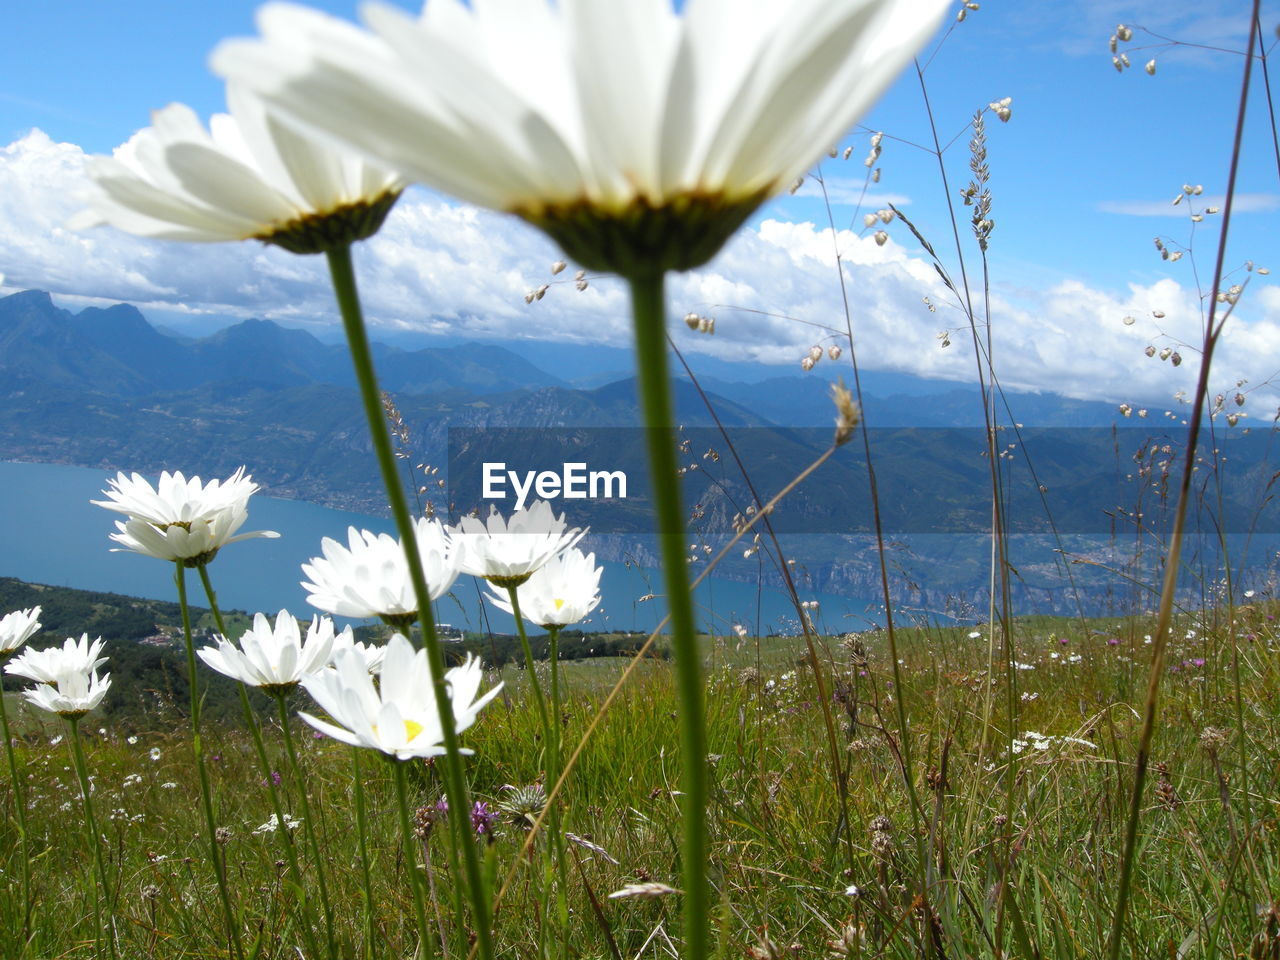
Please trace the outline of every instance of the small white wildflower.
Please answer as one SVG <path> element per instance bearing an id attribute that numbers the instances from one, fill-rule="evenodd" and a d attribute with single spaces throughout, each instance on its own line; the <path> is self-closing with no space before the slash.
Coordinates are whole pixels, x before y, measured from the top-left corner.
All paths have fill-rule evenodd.
<path id="1" fill-rule="evenodd" d="M 158 747 L 153 747 L 149 752 L 149 756 L 152 761 L 157 761 L 161 759 L 162 753 Z"/>
<path id="2" fill-rule="evenodd" d="M 276 832 L 281 822 L 289 830 L 295 830 L 301 825 L 302 820 L 293 818 L 290 814 L 286 813 L 283 816 L 283 821 L 278 821 L 276 815 L 273 813 L 268 820 L 253 830 L 253 834 L 260 834 L 270 832 Z"/>

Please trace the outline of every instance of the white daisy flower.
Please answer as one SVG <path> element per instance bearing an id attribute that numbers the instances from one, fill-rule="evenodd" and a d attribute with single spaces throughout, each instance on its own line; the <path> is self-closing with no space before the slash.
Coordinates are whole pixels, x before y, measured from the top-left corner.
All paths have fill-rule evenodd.
<path id="1" fill-rule="evenodd" d="M 267 112 L 258 98 L 236 83 L 227 87 L 229 114 L 214 114 L 206 131 L 191 108 L 175 103 L 153 113 L 152 123 L 109 156 L 90 157 L 87 171 L 97 188 L 87 209 L 71 221 L 77 230 L 105 223 L 141 236 L 202 242 L 256 239 L 299 253 L 315 253 L 374 234 L 404 187 L 398 175 L 297 133 Z"/>
<path id="2" fill-rule="evenodd" d="M 595 553 L 584 555 L 576 546 L 553 558 L 534 573 L 516 589 L 521 615 L 527 620 L 544 628 L 559 628 L 578 623 L 600 603 L 599 582 L 604 568 L 595 565 Z M 514 612 L 507 592 L 492 588 L 488 598 L 494 605 L 508 613 Z"/>
<path id="3" fill-rule="evenodd" d="M 300 583 L 308 593 L 308 603 L 329 614 L 363 619 L 376 617 L 404 629 L 417 617 L 417 602 L 404 550 L 400 541 L 390 536 L 349 527 L 347 548 L 330 538 L 323 538 L 321 545 L 322 554 L 301 566 L 309 580 Z M 439 521 L 419 517 L 415 526 L 415 534 L 430 599 L 435 600 L 451 588 L 458 575 L 455 554 Z"/>
<path id="4" fill-rule="evenodd" d="M 34 705 L 49 712 L 58 714 L 69 719 L 77 719 L 99 706 L 110 687 L 110 674 L 99 676 L 95 669 L 90 671 L 68 670 L 60 672 L 53 683 L 41 683 L 33 688 L 22 691 L 24 698 Z"/>
<path id="5" fill-rule="evenodd" d="M 231 542 L 255 537 L 274 538 L 280 535 L 273 531 L 237 532 L 246 520 L 248 500 L 259 488 L 241 468 L 225 481 L 213 480 L 205 485 L 197 475 L 188 479 L 180 472 L 163 472 L 156 487 L 137 473 L 127 476 L 121 472 L 103 492 L 109 499 L 90 503 L 127 515 L 129 520 L 116 522 L 117 532 L 110 537 L 125 549 L 166 560 L 183 561 L 188 567 L 210 563 L 220 548 Z"/>
<path id="6" fill-rule="evenodd" d="M 99 656 L 104 646 L 104 640 L 100 637 L 90 642 L 86 632 L 80 639 L 66 638 L 62 646 L 40 650 L 28 649 L 5 665 L 4 672 L 26 678 L 40 684 L 56 684 L 60 677 L 69 674 L 89 674 L 105 663 L 107 658 Z"/>
<path id="7" fill-rule="evenodd" d="M 6 657 L 18 649 L 40 629 L 39 617 L 42 611 L 40 605 L 31 608 L 10 612 L 0 619 L 0 657 Z"/>
<path id="8" fill-rule="evenodd" d="M 457 526 L 449 529 L 450 544 L 456 552 L 460 572 L 483 578 L 502 588 L 523 583 L 537 570 L 556 556 L 575 545 L 587 531 L 576 528 L 568 529 L 564 516 L 556 516 L 548 503 L 540 500 L 527 507 L 516 510 L 506 521 L 493 506 L 486 522 L 474 517 L 463 517 Z"/>
<path id="9" fill-rule="evenodd" d="M 387 4 L 370 3 L 361 8 L 367 31 L 327 15 L 285 3 L 266 4 L 257 17 L 263 39 L 224 42 L 211 59 L 216 72 L 251 87 L 279 111 L 419 180 L 474 204 L 517 214 L 546 231 L 582 266 L 628 273 L 630 268 L 689 269 L 708 260 L 761 202 L 786 189 L 853 126 L 932 35 L 948 4 L 944 0 L 690 0 L 678 15 L 668 0 L 561 0 L 553 5 L 541 0 L 429 0 L 419 19 Z"/>
<path id="10" fill-rule="evenodd" d="M 443 737 L 426 651 L 414 649 L 404 635 L 394 633 L 387 645 L 380 681 L 376 685 L 359 654 L 346 648 L 337 652 L 334 668 L 302 678 L 302 685 L 332 721 L 301 713 L 302 718 L 317 730 L 344 743 L 375 749 L 402 760 L 444 754 Z M 473 723 L 480 710 L 496 696 L 503 684 L 499 684 L 476 699 L 484 675 L 479 660 L 469 656 L 465 664 L 448 670 L 445 675 L 457 731 L 462 732 Z"/>
<path id="11" fill-rule="evenodd" d="M 333 620 L 314 616 L 303 639 L 297 620 L 285 610 L 280 610 L 273 627 L 263 614 L 256 613 L 252 628 L 239 637 L 239 648 L 224 637 L 218 637 L 216 646 L 202 648 L 197 652 L 201 659 L 213 669 L 231 678 L 273 694 L 290 690 L 306 675 L 315 672 L 328 664 L 338 641 Z M 342 634 L 348 644 L 353 643 L 351 629 L 347 627 Z"/>

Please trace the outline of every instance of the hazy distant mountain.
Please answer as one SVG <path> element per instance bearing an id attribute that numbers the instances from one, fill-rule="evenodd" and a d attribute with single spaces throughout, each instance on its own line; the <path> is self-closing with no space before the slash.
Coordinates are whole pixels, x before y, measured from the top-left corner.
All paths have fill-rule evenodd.
<path id="1" fill-rule="evenodd" d="M 158 331 L 130 304 L 73 313 L 55 307 L 47 293 L 28 291 L 0 299 L 0 457 L 153 473 L 172 468 L 209 476 L 225 475 L 243 464 L 273 494 L 382 514 L 386 509 L 345 347 L 266 320 L 248 320 L 197 340 Z M 411 434 L 403 465 L 412 488 L 425 487 L 442 510 L 450 504 L 415 465 L 447 466 L 450 427 L 521 427 L 501 455 L 515 461 L 538 454 L 539 441 L 565 427 L 590 433 L 601 464 L 646 475 L 643 439 L 624 428 L 640 423 L 626 351 L 582 347 L 516 343 L 511 350 L 487 343 L 406 349 L 376 344 L 381 386 L 393 394 Z M 976 388 L 888 373 L 869 373 L 863 383 L 868 421 L 881 429 L 873 439 L 882 510 L 889 533 L 907 532 L 911 547 L 894 546 L 912 597 L 935 605 L 955 596 L 973 600 L 982 592 L 989 547 L 956 552 L 956 538 L 931 534 L 987 529 L 990 474 L 982 433 L 964 428 L 982 424 Z M 1105 532 L 1113 518 L 1120 537 L 1144 484 L 1151 517 L 1169 508 L 1149 449 L 1148 480 L 1137 479 L 1132 449 L 1162 424 L 1121 421 L 1143 429 L 1113 437 L 1114 408 L 1045 394 L 1010 394 L 1013 417 L 1030 425 L 1107 427 L 1009 438 L 1001 467 L 1013 530 L 1042 532 L 1046 508 L 1065 532 Z M 719 360 L 698 380 L 721 423 L 731 430 L 761 494 L 775 492 L 831 443 L 830 381 L 815 373 L 762 377 Z M 869 515 L 867 471 L 859 444 L 850 444 L 788 498 L 774 522 L 805 535 L 794 556 L 817 588 L 871 595 L 880 563 L 861 537 Z M 678 417 L 691 443 L 682 453 L 687 501 L 704 529 L 724 531 L 751 496 L 717 432 L 702 396 L 688 379 L 674 381 Z M 1231 454 L 1240 474 L 1224 497 L 1221 515 L 1234 530 L 1280 531 L 1279 506 L 1258 507 L 1273 472 L 1262 452 L 1240 445 Z M 1055 542 L 1048 542 L 1044 560 L 1026 559 L 1018 576 L 1050 592 L 1063 582 Z M 573 387 L 527 358 L 556 362 L 555 369 L 591 385 Z M 1034 476 L 1020 463 L 1023 449 L 1033 451 Z M 627 556 L 653 564 L 655 557 L 629 546 Z M 737 559 L 728 563 L 751 574 L 757 561 Z M 584 503 L 580 520 L 603 530 Z M 643 512 L 644 498 L 626 507 Z M 1104 551 L 1089 556 L 1110 563 Z"/>
<path id="2" fill-rule="evenodd" d="M 928 380 L 908 375 L 872 372 L 862 376 L 863 406 L 868 422 L 876 427 L 976 427 L 984 425 L 979 389 L 948 381 Z M 832 421 L 831 380 L 812 373 L 775 377 L 756 383 L 730 382 L 713 377 L 698 377 L 704 389 L 745 405 L 775 424 L 795 426 L 825 426 Z M 1007 392 L 1006 399 L 1016 421 L 1043 426 L 1078 427 L 1111 425 L 1117 418 L 1115 404 L 1077 400 L 1047 393 Z M 1010 419 L 1001 405 L 1001 422 Z M 852 376 L 844 376 L 845 383 L 852 389 Z"/>
<path id="3" fill-rule="evenodd" d="M 326 345 L 306 331 L 286 328 L 268 320 L 250 319 L 198 340 L 176 338 L 160 332 L 132 305 L 120 304 L 106 309 L 89 308 L 76 315 L 56 307 L 46 292 L 28 291 L 0 299 L 0 373 L 51 383 L 74 383 L 93 392 L 129 396 L 232 380 L 254 382 L 271 389 L 317 383 L 355 386 L 346 346 Z M 522 387 L 564 386 L 563 382 L 502 347 L 470 344 L 461 346 L 408 351 L 377 344 L 380 384 L 391 392 L 421 393 L 460 390 L 475 394 L 503 392 Z"/>

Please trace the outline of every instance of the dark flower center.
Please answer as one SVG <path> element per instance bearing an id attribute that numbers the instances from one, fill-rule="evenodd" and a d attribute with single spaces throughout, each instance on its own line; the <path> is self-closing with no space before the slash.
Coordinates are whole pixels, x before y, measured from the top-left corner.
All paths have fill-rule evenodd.
<path id="1" fill-rule="evenodd" d="M 572 259 L 588 269 L 613 272 L 628 277 L 656 271 L 687 270 L 703 265 L 719 251 L 728 239 L 774 190 L 771 186 L 744 197 L 729 198 L 722 194 L 693 192 L 673 197 L 657 207 L 645 198 L 637 198 L 621 210 L 604 210 L 589 200 L 517 209 L 511 211 L 550 235 Z"/>
<path id="2" fill-rule="evenodd" d="M 401 194 L 401 190 L 391 190 L 370 201 L 361 200 L 328 212 L 309 214 L 257 235 L 256 239 L 268 244 L 276 245 L 296 254 L 318 254 L 341 248 L 374 235 L 379 229 Z"/>

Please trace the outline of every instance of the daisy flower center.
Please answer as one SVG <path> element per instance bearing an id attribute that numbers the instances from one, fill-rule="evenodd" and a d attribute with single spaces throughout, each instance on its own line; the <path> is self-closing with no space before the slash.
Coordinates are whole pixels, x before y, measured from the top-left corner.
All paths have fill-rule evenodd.
<path id="1" fill-rule="evenodd" d="M 376 233 L 400 195 L 400 190 L 389 190 L 373 200 L 360 200 L 323 213 L 310 213 L 255 235 L 255 239 L 279 246 L 294 254 L 310 254 L 326 252 L 367 238 Z"/>

